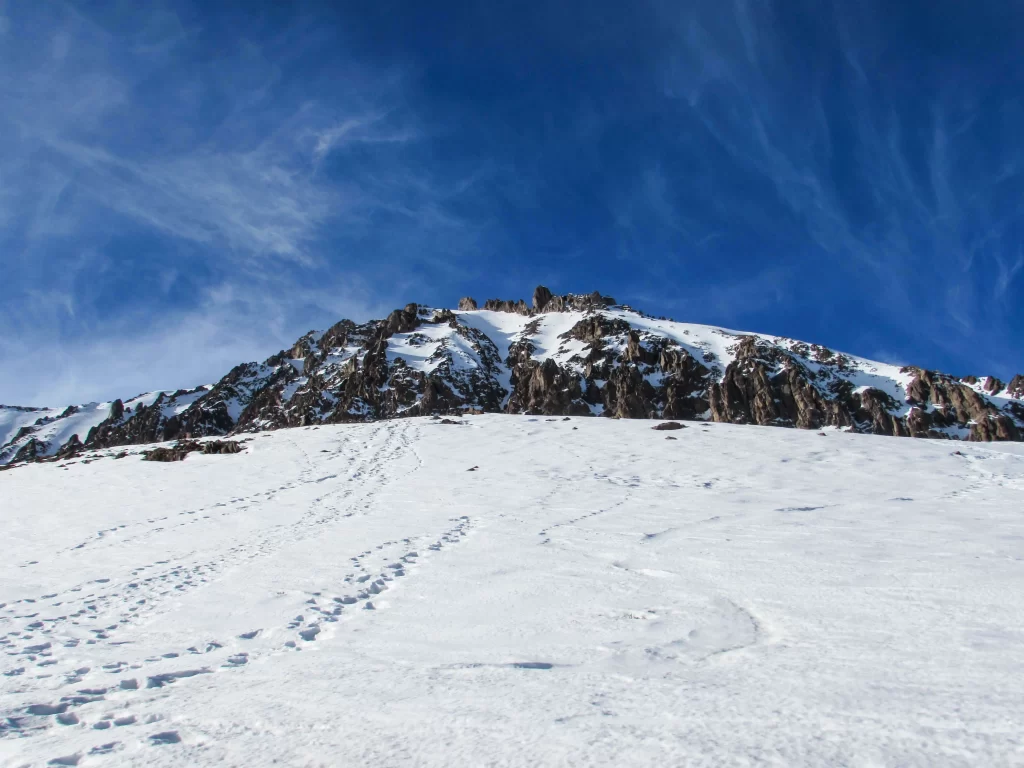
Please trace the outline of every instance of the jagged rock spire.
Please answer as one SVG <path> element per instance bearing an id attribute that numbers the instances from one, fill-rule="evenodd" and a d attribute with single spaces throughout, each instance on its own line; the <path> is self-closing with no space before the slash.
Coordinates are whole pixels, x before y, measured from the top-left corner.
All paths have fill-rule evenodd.
<path id="1" fill-rule="evenodd" d="M 549 303 L 553 296 L 552 292 L 546 287 L 542 285 L 538 285 L 534 291 L 532 302 L 533 308 L 538 311 L 543 311 L 545 306 Z"/>

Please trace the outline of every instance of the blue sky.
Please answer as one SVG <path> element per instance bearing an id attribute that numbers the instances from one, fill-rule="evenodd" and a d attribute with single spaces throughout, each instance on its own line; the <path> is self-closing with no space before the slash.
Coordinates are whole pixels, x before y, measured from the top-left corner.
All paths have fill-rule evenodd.
<path id="1" fill-rule="evenodd" d="M 1007 378 L 1024 367 L 1024 56 L 1024 6 L 1018 3 L 761 1 L 493 3 L 473 2 L 13 2 L 0 2 L 0 403 L 60 404 L 213 381 L 238 361 L 265 358 L 303 333 L 346 317 L 368 320 L 408 301 L 451 306 L 460 296 L 526 298 L 538 282 L 559 292 L 600 290 L 657 315 L 800 338 L 876 359 Z"/>

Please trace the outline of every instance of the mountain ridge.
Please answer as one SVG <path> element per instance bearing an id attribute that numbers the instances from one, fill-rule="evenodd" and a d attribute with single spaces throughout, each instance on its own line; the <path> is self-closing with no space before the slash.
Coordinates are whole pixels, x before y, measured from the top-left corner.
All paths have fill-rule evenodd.
<path id="1" fill-rule="evenodd" d="M 262 363 L 241 363 L 211 386 L 145 393 L 128 399 L 55 408 L 0 406 L 0 465 L 72 455 L 81 450 L 302 426 L 411 416 L 490 412 L 694 420 L 820 429 L 830 427 L 871 434 L 987 441 L 1024 439 L 1024 375 L 1005 383 L 994 377 L 957 377 L 921 368 L 880 363 L 797 340 L 652 317 L 599 293 L 557 295 L 538 285 L 532 301 L 489 299 L 481 309 L 471 297 L 461 299 L 456 310 L 409 304 L 384 318 L 360 324 L 344 319 L 323 332 L 311 331 Z"/>

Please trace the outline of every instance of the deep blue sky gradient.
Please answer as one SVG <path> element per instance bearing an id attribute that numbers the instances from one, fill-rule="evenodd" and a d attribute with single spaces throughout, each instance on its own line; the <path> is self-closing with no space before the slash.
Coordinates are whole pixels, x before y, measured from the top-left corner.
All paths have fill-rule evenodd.
<path id="1" fill-rule="evenodd" d="M 0 403 L 58 404 L 213 381 L 237 361 L 264 358 L 310 328 L 379 315 L 406 301 L 451 306 L 460 296 L 526 298 L 538 282 L 559 292 L 600 290 L 654 314 L 799 338 L 868 357 L 968 373 L 1008 376 L 1023 369 L 1024 301 L 1024 5 L 1004 2 L 695 2 L 427 3 L 9 2 L 0 4 Z"/>

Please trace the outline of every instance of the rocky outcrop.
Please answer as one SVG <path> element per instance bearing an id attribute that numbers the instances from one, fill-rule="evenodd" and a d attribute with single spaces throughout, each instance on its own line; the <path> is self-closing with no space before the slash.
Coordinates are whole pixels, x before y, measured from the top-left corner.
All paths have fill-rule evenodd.
<path id="1" fill-rule="evenodd" d="M 77 433 L 71 436 L 59 449 L 56 455 L 59 458 L 68 458 L 77 454 L 83 450 L 83 446 Z"/>
<path id="2" fill-rule="evenodd" d="M 46 455 L 47 447 L 46 443 L 40 441 L 33 437 L 29 437 L 15 452 L 11 463 L 16 463 L 30 461 L 40 458 Z"/>
<path id="3" fill-rule="evenodd" d="M 532 299 L 532 306 L 528 306 L 522 299 L 517 301 L 494 299 L 490 299 L 485 302 L 484 309 L 490 311 L 507 312 L 524 315 L 535 315 L 540 313 L 563 312 L 573 311 L 578 312 L 590 312 L 597 311 L 616 305 L 615 300 L 596 291 L 589 294 L 575 294 L 555 295 L 546 286 L 538 285 L 535 290 Z"/>
<path id="4" fill-rule="evenodd" d="M 616 301 L 612 297 L 602 296 L 598 291 L 590 294 L 568 294 L 560 296 L 549 296 L 542 308 L 538 308 L 538 312 L 558 312 L 575 311 L 584 312 L 597 311 L 615 305 Z M 537 289 L 547 291 L 542 285 Z"/>
<path id="5" fill-rule="evenodd" d="M 489 299 L 483 310 L 514 315 L 500 320 L 478 312 L 475 299 L 463 297 L 456 311 L 408 304 L 382 319 L 359 324 L 344 319 L 322 332 L 311 331 L 263 362 L 239 364 L 213 385 L 62 409 L 9 409 L 6 423 L 19 426 L 0 449 L 0 463 L 75 455 L 88 449 L 177 440 L 186 445 L 197 438 L 326 423 L 342 423 L 411 416 L 493 412 L 670 420 L 700 420 L 813 429 L 830 427 L 880 435 L 983 440 L 1024 440 L 1024 376 L 1017 375 L 1006 384 L 994 377 L 962 378 L 918 368 L 897 369 L 852 358 L 823 346 L 654 319 L 599 293 L 558 295 L 538 285 L 530 302 Z M 60 427 L 73 418 L 75 430 Z"/>
<path id="6" fill-rule="evenodd" d="M 527 315 L 531 314 L 530 309 L 523 300 L 516 301 L 496 299 L 489 299 L 485 301 L 484 309 L 489 311 L 506 312 L 523 315 Z"/>
<path id="7" fill-rule="evenodd" d="M 914 378 L 907 388 L 907 402 L 913 406 L 914 416 L 913 425 L 927 437 L 932 429 L 964 424 L 969 426 L 973 440 L 1021 440 L 1020 432 L 1013 419 L 972 388 L 948 375 L 917 368 L 903 368 L 904 372 L 913 373 Z M 1002 390 L 1002 384 L 995 379 L 995 392 Z"/>
<path id="8" fill-rule="evenodd" d="M 533 294 L 532 303 L 534 309 L 538 311 L 543 311 L 545 306 L 550 302 L 553 297 L 553 295 L 549 289 L 544 286 L 537 286 Z"/>
<path id="9" fill-rule="evenodd" d="M 845 402 L 841 393 L 832 399 L 816 385 L 815 377 L 797 355 L 762 342 L 753 337 L 743 337 L 735 348 L 735 359 L 726 368 L 721 381 L 711 383 L 708 388 L 708 399 L 712 419 L 721 422 L 790 426 L 808 429 L 818 429 L 824 426 L 847 427 L 854 424 L 849 402 Z"/>
<path id="10" fill-rule="evenodd" d="M 860 406 L 854 414 L 855 419 L 862 431 L 878 435 L 901 436 L 910 436 L 905 423 L 898 415 L 899 405 L 891 396 L 875 388 L 868 388 L 859 394 Z"/>
<path id="11" fill-rule="evenodd" d="M 564 334 L 565 338 L 578 340 L 590 344 L 617 334 L 627 334 L 633 329 L 628 322 L 619 318 L 613 318 L 600 315 L 590 315 L 585 317 L 578 322 Z"/>
<path id="12" fill-rule="evenodd" d="M 407 305 L 404 309 L 397 309 L 390 313 L 386 321 L 386 328 L 389 335 L 409 332 L 415 329 L 419 324 L 418 306 L 415 303 Z"/>
<path id="13" fill-rule="evenodd" d="M 125 407 L 119 400 L 112 404 L 109 418 L 89 430 L 84 444 L 91 448 L 102 448 L 164 441 L 201 436 L 226 434 L 237 424 L 229 415 L 218 397 L 224 388 L 231 385 L 224 383 L 237 377 L 240 366 L 229 373 L 219 386 L 222 390 L 200 388 L 192 390 L 179 390 L 173 393 L 159 393 L 150 404 L 137 404 L 133 410 Z M 206 408 L 181 408 L 179 413 L 177 403 L 183 399 L 199 399 L 208 398 L 205 402 Z"/>
<path id="14" fill-rule="evenodd" d="M 709 396 L 712 418 L 716 421 L 788 426 L 815 429 L 827 426 L 849 428 L 880 435 L 949 438 L 958 430 L 968 430 L 974 440 L 1021 440 L 1020 431 L 1014 419 L 966 384 L 946 375 L 907 367 L 901 372 L 914 374 L 902 404 L 880 390 L 867 388 L 854 395 L 852 386 L 832 386 L 831 392 L 821 390 L 814 373 L 793 354 L 747 337 L 737 346 L 735 361 L 726 368 L 722 381 L 710 384 Z M 840 373 L 848 361 L 820 349 L 814 355 L 816 362 L 831 361 Z M 1001 390 L 1001 384 L 989 384 L 985 389 Z"/>
<path id="15" fill-rule="evenodd" d="M 160 447 L 143 452 L 143 460 L 162 462 L 175 462 L 184 460 L 190 453 L 197 452 L 208 455 L 220 455 L 240 453 L 242 449 L 240 442 L 227 440 L 223 441 L 214 440 L 203 442 L 191 440 L 183 440 L 171 447 Z"/>
<path id="16" fill-rule="evenodd" d="M 590 410 L 582 397 L 582 391 L 579 377 L 565 370 L 550 358 L 542 362 L 531 359 L 520 362 L 513 373 L 512 380 L 513 391 L 506 408 L 508 412 L 544 415 L 590 415 Z"/>

